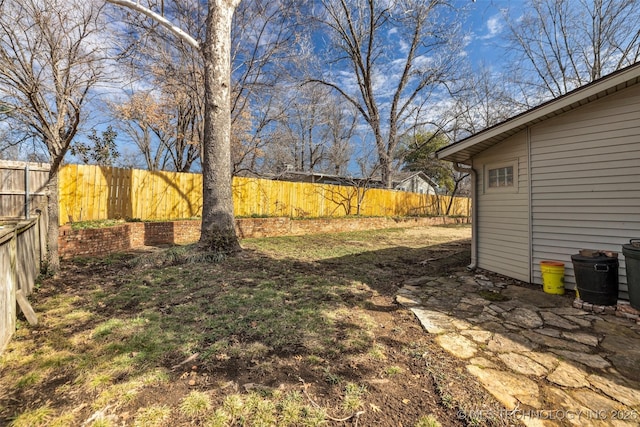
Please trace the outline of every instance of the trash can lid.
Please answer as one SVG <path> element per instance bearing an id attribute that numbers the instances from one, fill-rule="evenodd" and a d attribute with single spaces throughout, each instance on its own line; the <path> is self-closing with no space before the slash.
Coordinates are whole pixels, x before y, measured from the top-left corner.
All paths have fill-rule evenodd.
<path id="1" fill-rule="evenodd" d="M 597 256 L 593 257 L 589 256 L 583 256 L 579 254 L 571 255 L 572 262 L 590 263 L 611 263 L 618 262 L 618 257 L 611 257 L 604 255 Z"/>
<path id="2" fill-rule="evenodd" d="M 632 252 L 632 253 L 636 252 L 640 255 L 640 239 L 630 239 L 630 240 L 629 244 L 623 244 L 623 250 L 627 252 Z"/>

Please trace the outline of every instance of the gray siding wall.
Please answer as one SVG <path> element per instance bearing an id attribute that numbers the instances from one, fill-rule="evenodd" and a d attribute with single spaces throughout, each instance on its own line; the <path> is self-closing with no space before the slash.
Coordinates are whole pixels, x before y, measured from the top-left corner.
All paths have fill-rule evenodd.
<path id="1" fill-rule="evenodd" d="M 631 238 L 640 238 L 640 87 L 636 86 L 589 104 L 579 109 L 531 127 L 531 163 L 533 283 L 541 283 L 539 262 L 546 259 L 565 262 L 565 283 L 568 288 L 575 288 L 575 279 L 570 256 L 583 248 L 609 250 L 621 252 L 621 246 Z M 620 252 L 620 297 L 627 299 L 624 260 Z"/>
<path id="2" fill-rule="evenodd" d="M 530 281 L 530 253 L 528 209 L 529 205 L 528 163 L 527 136 L 526 132 L 522 132 L 485 151 L 473 159 L 473 166 L 477 173 L 476 189 L 477 193 L 477 217 L 478 267 L 493 271 L 524 281 Z M 487 188 L 486 174 L 490 168 L 511 164 L 515 165 L 517 172 L 517 183 L 514 189 L 494 190 Z"/>

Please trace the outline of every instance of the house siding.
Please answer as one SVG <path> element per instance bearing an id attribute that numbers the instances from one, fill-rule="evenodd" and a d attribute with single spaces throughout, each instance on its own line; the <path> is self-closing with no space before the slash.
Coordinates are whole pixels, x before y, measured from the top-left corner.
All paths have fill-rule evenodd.
<path id="1" fill-rule="evenodd" d="M 526 132 L 521 132 L 476 156 L 473 161 L 473 166 L 477 173 L 476 185 L 477 205 L 477 266 L 482 268 L 524 281 L 530 281 L 530 253 L 528 209 L 529 205 L 528 160 L 527 139 Z M 495 165 L 509 164 L 513 162 L 517 170 L 517 185 L 512 191 L 493 191 L 487 188 L 485 180 L 488 169 Z"/>
<path id="2" fill-rule="evenodd" d="M 402 182 L 396 186 L 397 191 L 398 190 L 417 193 L 423 194 L 434 195 L 435 191 L 432 186 L 421 178 L 417 176 L 414 176 L 409 179 Z"/>
<path id="3" fill-rule="evenodd" d="M 582 248 L 621 251 L 621 245 L 640 236 L 640 87 L 634 86 L 552 119 L 530 127 L 533 283 L 542 283 L 539 262 L 547 259 L 565 262 L 565 287 L 575 289 L 575 278 L 570 257 Z M 620 252 L 620 298 L 628 299 L 624 258 Z"/>

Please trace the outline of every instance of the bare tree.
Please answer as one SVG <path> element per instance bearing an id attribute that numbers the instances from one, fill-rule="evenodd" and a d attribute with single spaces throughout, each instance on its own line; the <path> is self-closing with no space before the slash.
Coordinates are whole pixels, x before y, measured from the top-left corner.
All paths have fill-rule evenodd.
<path id="1" fill-rule="evenodd" d="M 171 170 L 181 172 L 188 172 L 199 157 L 202 123 L 202 115 L 196 112 L 199 108 L 193 105 L 199 102 L 179 91 L 172 94 L 162 93 L 156 96 L 151 92 L 138 91 L 132 94 L 126 99 L 121 99 L 117 102 L 110 102 L 111 114 L 118 120 L 117 125 L 133 142 L 144 159 L 145 167 L 149 170 Z"/>
<path id="2" fill-rule="evenodd" d="M 279 150 L 270 150 L 270 154 L 280 151 L 275 159 L 276 163 L 280 163 L 292 165 L 296 171 L 312 172 L 318 170 L 325 155 L 325 148 L 320 129 L 325 123 L 323 115 L 325 91 L 322 87 L 312 85 L 300 86 L 294 84 L 289 87 L 288 93 L 283 93 L 282 108 L 286 111 L 277 122 L 277 128 L 273 134 L 274 140 L 269 144 L 279 148 Z"/>
<path id="3" fill-rule="evenodd" d="M 0 160 L 15 160 L 20 159 L 20 144 L 11 137 L 11 129 L 0 129 Z M 1 115 L 0 120 L 3 120 Z"/>
<path id="4" fill-rule="evenodd" d="M 24 129 L 31 137 L 45 144 L 51 166 L 47 188 L 49 221 L 48 232 L 48 270 L 54 273 L 59 270 L 58 247 L 58 178 L 59 168 L 85 116 L 84 112 L 91 90 L 102 79 L 102 55 L 97 33 L 104 26 L 98 21 L 103 2 L 88 0 L 0 0 L 0 94 L 3 104 L 11 108 L 11 119 L 23 125 Z"/>
<path id="5" fill-rule="evenodd" d="M 240 150 L 242 154 L 235 163 L 234 167 L 236 171 L 255 168 L 257 157 L 261 153 L 265 143 L 264 134 L 269 132 L 271 125 L 283 114 L 282 105 L 276 98 L 283 93 L 279 88 L 291 81 L 292 71 L 306 55 L 301 51 L 308 36 L 302 29 L 305 23 L 301 12 L 306 6 L 306 0 L 254 0 L 240 3 L 236 12 L 232 32 L 232 125 L 241 132 L 247 129 L 247 119 L 250 117 L 252 132 L 243 132 L 243 138 L 237 138 L 242 146 Z"/>
<path id="6" fill-rule="evenodd" d="M 518 84 L 523 85 L 534 95 L 533 103 L 538 103 L 543 99 L 559 96 L 616 70 L 637 62 L 640 58 L 640 3 L 636 0 L 530 0 L 523 15 L 516 17 L 506 17 L 509 24 L 509 45 L 517 54 L 512 62 L 514 69 L 512 74 L 519 77 Z"/>
<path id="7" fill-rule="evenodd" d="M 351 160 L 355 150 L 354 149 L 353 141 L 358 135 L 358 116 L 352 105 L 343 103 L 333 94 L 328 94 L 326 98 L 327 105 L 324 111 L 326 124 L 321 135 L 321 137 L 325 144 L 325 158 L 323 164 L 323 170 L 328 173 L 342 176 L 346 174 Z"/>
<path id="8" fill-rule="evenodd" d="M 502 72 L 494 71 L 491 67 L 481 64 L 477 70 L 468 72 L 461 82 L 462 87 L 453 101 L 453 106 L 449 109 L 450 123 L 446 130 L 451 141 L 455 141 L 480 131 L 507 119 L 518 112 L 524 110 L 527 106 L 518 101 L 513 92 L 507 85 L 507 79 Z"/>
<path id="9" fill-rule="evenodd" d="M 203 177 L 203 209 L 200 244 L 203 249 L 223 253 L 231 253 L 239 251 L 240 247 L 235 228 L 231 182 L 231 110 L 230 106 L 231 94 L 231 25 L 234 12 L 241 0 L 209 0 L 207 14 L 204 39 L 201 43 L 161 15 L 163 11 L 157 12 L 131 0 L 106 0 L 110 3 L 131 9 L 143 14 L 158 22 L 182 40 L 201 52 L 204 66 L 204 123 L 202 159 Z"/>
<path id="10" fill-rule="evenodd" d="M 325 86 L 316 84 L 300 84 L 295 81 L 279 89 L 279 108 L 282 112 L 275 120 L 275 125 L 270 133 L 265 135 L 264 158 L 262 173 L 278 173 L 289 167 L 301 172 L 318 172 L 339 175 L 345 175 L 353 153 L 352 141 L 357 132 L 358 117 L 351 104 L 345 104 L 341 98 Z"/>
<path id="11" fill-rule="evenodd" d="M 306 2 L 298 0 L 257 0 L 240 3 L 235 12 L 231 34 L 231 76 L 232 166 L 234 174 L 257 170 L 266 140 L 264 136 L 275 119 L 281 115 L 280 103 L 276 102 L 279 86 L 291 76 L 289 63 L 300 61 L 298 45 L 307 37 L 299 29 L 301 22 L 299 10 Z M 133 95 L 140 91 L 149 93 L 162 102 L 177 124 L 175 144 L 168 145 L 159 139 L 154 131 L 148 135 L 154 148 L 164 147 L 171 163 L 178 162 L 180 153 L 184 153 L 183 164 L 187 164 L 199 147 L 191 143 L 197 138 L 180 138 L 181 134 L 202 138 L 203 112 L 203 58 L 200 51 L 170 32 L 164 30 L 153 20 L 143 15 L 130 16 L 122 14 L 128 25 L 121 35 L 123 56 L 131 64 L 135 81 Z M 173 0 L 163 3 L 162 15 L 198 40 L 205 38 L 205 21 L 203 17 L 207 8 L 207 0 Z M 149 147 L 137 125 L 134 140 L 143 142 L 142 147 Z M 189 125 L 186 133 L 179 124 Z M 167 109 L 173 101 L 176 105 L 171 109 Z"/>
<path id="12" fill-rule="evenodd" d="M 332 88 L 354 106 L 371 129 L 376 146 L 382 179 L 388 188 L 391 184 L 393 154 L 402 135 L 409 129 L 416 126 L 423 126 L 430 122 L 426 109 L 439 89 L 444 90 L 454 73 L 460 57 L 458 44 L 463 40 L 459 33 L 460 26 L 453 21 L 454 14 L 448 2 L 440 0 L 322 0 L 323 12 L 319 19 L 330 38 L 328 60 L 331 65 L 324 76 L 313 80 Z"/>
<path id="13" fill-rule="evenodd" d="M 119 43 L 119 62 L 129 72 L 126 95 L 111 103 L 111 113 L 116 118 L 123 133 L 129 137 L 138 149 L 146 167 L 151 170 L 163 169 L 188 172 L 199 159 L 204 129 L 204 78 L 203 55 L 193 45 L 159 25 L 156 21 L 141 14 L 132 15 L 123 10 L 113 10 L 113 19 L 124 20 L 127 25 L 121 26 L 114 37 Z M 162 15 L 198 40 L 204 39 L 205 32 L 206 2 L 190 0 L 179 0 L 160 4 Z"/>
<path id="14" fill-rule="evenodd" d="M 164 129 L 168 127 L 169 117 L 164 114 L 161 107 L 151 93 L 136 92 L 126 100 L 110 103 L 112 114 L 117 120 L 117 125 L 133 142 L 144 160 L 145 167 L 150 171 L 163 170 L 167 165 L 167 146 L 164 137 Z"/>

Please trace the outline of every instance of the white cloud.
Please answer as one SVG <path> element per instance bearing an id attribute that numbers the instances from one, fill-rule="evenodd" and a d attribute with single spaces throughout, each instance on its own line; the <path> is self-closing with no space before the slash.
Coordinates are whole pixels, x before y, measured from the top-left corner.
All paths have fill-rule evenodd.
<path id="1" fill-rule="evenodd" d="M 399 40 L 399 50 L 404 54 L 406 54 L 409 50 L 410 46 L 409 45 L 406 41 L 402 40 Z"/>
<path id="2" fill-rule="evenodd" d="M 504 27 L 502 20 L 502 16 L 500 14 L 496 14 L 487 20 L 486 24 L 487 32 L 486 34 L 480 37 L 480 39 L 490 39 L 495 37 L 501 32 Z"/>

